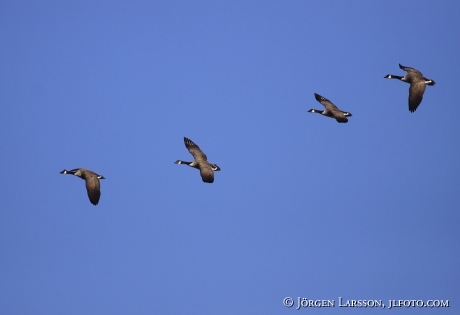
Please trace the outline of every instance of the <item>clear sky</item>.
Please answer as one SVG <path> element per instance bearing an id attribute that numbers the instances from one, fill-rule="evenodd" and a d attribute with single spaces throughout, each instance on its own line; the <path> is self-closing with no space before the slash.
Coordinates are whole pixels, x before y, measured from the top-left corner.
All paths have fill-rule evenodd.
<path id="1" fill-rule="evenodd" d="M 450 300 L 450 307 L 436 310 L 430 308 L 366 309 L 364 313 L 460 314 L 460 282 L 460 207 L 459 84 L 456 78 L 460 72 L 460 2 L 456 1 L 4 1 L 0 2 L 0 159 L 2 204 L 0 214 L 0 314 L 320 314 L 357 313 L 357 309 L 338 307 L 338 299 L 406 300 Z M 382 78 L 387 74 L 404 75 L 398 63 L 418 69 L 437 84 L 427 87 L 422 103 L 414 114 L 408 111 L 408 83 Z M 214 184 L 203 184 L 197 170 L 173 161 L 192 159 L 183 142 L 184 136 L 193 140 L 222 171 L 216 173 Z M 59 174 L 60 170 L 84 167 L 106 177 L 101 183 L 102 196 L 99 205 L 93 206 L 87 198 L 84 182 L 77 177 Z M 319 93 L 353 115 L 346 124 L 307 111 L 311 108 L 322 109 L 312 93 Z M 284 297 L 335 300 L 335 308 L 296 309 L 283 306 Z"/>

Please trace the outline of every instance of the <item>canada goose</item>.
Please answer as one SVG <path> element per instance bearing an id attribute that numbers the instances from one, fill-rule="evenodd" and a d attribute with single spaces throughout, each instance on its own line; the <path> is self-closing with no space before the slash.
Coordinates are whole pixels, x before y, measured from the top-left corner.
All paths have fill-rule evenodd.
<path id="1" fill-rule="evenodd" d="M 348 121 L 347 117 L 352 116 L 352 114 L 348 112 L 345 112 L 339 109 L 329 100 L 318 94 L 314 93 L 316 100 L 322 104 L 326 109 L 324 110 L 311 109 L 307 112 L 316 113 L 318 113 L 337 120 L 337 122 L 342 123 L 347 123 Z"/>
<path id="2" fill-rule="evenodd" d="M 68 171 L 66 170 L 61 171 L 60 174 L 69 174 L 77 176 L 85 180 L 86 184 L 87 193 L 90 201 L 93 205 L 97 205 L 99 201 L 101 193 L 100 190 L 100 184 L 99 179 L 106 179 L 101 175 L 99 175 L 89 170 L 82 168 L 79 168 Z"/>
<path id="3" fill-rule="evenodd" d="M 195 143 L 191 140 L 185 137 L 184 138 L 184 142 L 186 147 L 194 158 L 194 162 L 188 162 L 180 160 L 176 160 L 175 164 L 185 164 L 192 167 L 199 169 L 203 182 L 210 183 L 214 183 L 214 171 L 221 171 L 220 167 L 215 164 L 211 164 L 207 161 L 207 157 Z"/>
<path id="4" fill-rule="evenodd" d="M 420 104 L 427 85 L 435 85 L 434 80 L 428 79 L 423 76 L 421 72 L 415 69 L 410 67 L 406 67 L 399 64 L 399 67 L 408 73 L 403 77 L 395 75 L 388 74 L 383 78 L 392 79 L 398 79 L 402 81 L 410 84 L 408 101 L 409 107 L 409 111 L 414 112 Z"/>

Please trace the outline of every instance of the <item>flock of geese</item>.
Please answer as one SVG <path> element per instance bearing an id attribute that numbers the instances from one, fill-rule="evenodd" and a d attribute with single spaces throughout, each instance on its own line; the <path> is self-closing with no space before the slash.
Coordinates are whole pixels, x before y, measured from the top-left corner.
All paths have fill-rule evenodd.
<path id="1" fill-rule="evenodd" d="M 389 74 L 383 77 L 389 79 L 397 79 L 410 84 L 408 101 L 409 107 L 409 111 L 413 112 L 417 109 L 421 102 L 427 85 L 433 86 L 435 84 L 434 80 L 425 78 L 421 72 L 413 68 L 399 65 L 400 68 L 408 73 L 404 76 L 400 76 Z M 214 183 L 214 171 L 221 171 L 220 167 L 216 164 L 212 164 L 208 162 L 207 157 L 198 146 L 190 139 L 184 137 L 185 146 L 194 158 L 192 162 L 177 160 L 174 164 L 184 164 L 194 168 L 199 169 L 203 182 L 210 183 Z M 90 202 L 94 205 L 98 204 L 101 195 L 100 188 L 100 179 L 105 179 L 105 177 L 94 172 L 83 168 L 79 168 L 68 171 L 63 169 L 59 174 L 69 174 L 77 176 L 85 180 L 87 192 Z M 348 117 L 352 116 L 351 112 L 342 111 L 329 100 L 314 92 L 315 99 L 325 107 L 325 110 L 310 109 L 308 112 L 321 114 L 327 117 L 333 118 L 340 123 L 348 123 Z"/>

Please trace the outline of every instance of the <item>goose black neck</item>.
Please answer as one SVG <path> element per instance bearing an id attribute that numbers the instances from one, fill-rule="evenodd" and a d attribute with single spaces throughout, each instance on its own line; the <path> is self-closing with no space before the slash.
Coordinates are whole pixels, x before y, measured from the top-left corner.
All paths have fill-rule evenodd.
<path id="1" fill-rule="evenodd" d="M 72 170 L 73 171 L 64 170 L 59 173 L 61 174 L 68 174 L 75 175 L 76 171 Z"/>
<path id="2" fill-rule="evenodd" d="M 390 75 L 385 78 L 394 79 L 398 79 L 404 81 L 403 78 L 405 77 L 401 76 L 394 75 Z"/>

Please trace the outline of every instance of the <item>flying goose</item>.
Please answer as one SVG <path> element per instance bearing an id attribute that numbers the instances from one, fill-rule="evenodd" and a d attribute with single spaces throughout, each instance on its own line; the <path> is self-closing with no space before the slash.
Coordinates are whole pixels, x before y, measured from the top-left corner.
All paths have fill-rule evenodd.
<path id="1" fill-rule="evenodd" d="M 100 183 L 99 179 L 106 179 L 101 175 L 99 175 L 89 170 L 82 168 L 78 168 L 69 171 L 64 169 L 60 174 L 69 174 L 77 176 L 85 180 L 86 184 L 87 193 L 90 201 L 93 205 L 97 205 L 99 201 L 101 193 L 100 190 Z"/>
<path id="2" fill-rule="evenodd" d="M 186 147 L 194 158 L 194 162 L 188 162 L 180 160 L 176 160 L 175 164 L 185 164 L 192 167 L 199 169 L 203 182 L 210 183 L 214 183 L 214 171 L 221 171 L 220 167 L 215 164 L 211 164 L 207 161 L 207 157 L 195 143 L 191 140 L 185 137 L 184 138 L 184 142 Z"/>
<path id="3" fill-rule="evenodd" d="M 314 93 L 316 100 L 322 104 L 325 108 L 325 110 L 310 109 L 308 112 L 314 113 L 318 113 L 328 117 L 336 119 L 338 123 L 347 123 L 348 121 L 347 117 L 352 116 L 352 114 L 348 112 L 345 112 L 339 109 L 329 100 L 318 94 Z"/>
<path id="4" fill-rule="evenodd" d="M 403 77 L 395 75 L 388 74 L 383 78 L 392 79 L 398 79 L 402 81 L 410 84 L 408 104 L 409 104 L 409 111 L 414 112 L 420 104 L 423 98 L 424 93 L 427 85 L 435 86 L 435 81 L 430 79 L 425 78 L 421 72 L 415 69 L 410 67 L 406 67 L 399 64 L 399 67 L 408 73 Z"/>

